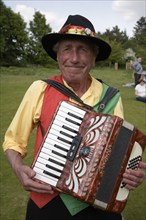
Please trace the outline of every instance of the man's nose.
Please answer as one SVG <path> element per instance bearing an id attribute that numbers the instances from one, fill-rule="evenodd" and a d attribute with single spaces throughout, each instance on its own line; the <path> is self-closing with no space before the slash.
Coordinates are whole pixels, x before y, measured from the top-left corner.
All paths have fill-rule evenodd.
<path id="1" fill-rule="evenodd" d="M 73 50 L 71 56 L 71 61 L 74 62 L 78 62 L 79 61 L 79 57 L 78 52 L 77 50 Z"/>

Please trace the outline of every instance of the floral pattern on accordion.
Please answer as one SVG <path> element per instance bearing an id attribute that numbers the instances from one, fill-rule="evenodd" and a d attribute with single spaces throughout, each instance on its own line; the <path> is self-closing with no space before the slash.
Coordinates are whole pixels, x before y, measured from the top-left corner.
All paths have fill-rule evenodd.
<path id="1" fill-rule="evenodd" d="M 96 184 L 95 183 L 94 179 L 95 173 L 100 172 L 98 169 L 98 165 L 100 162 L 101 154 L 103 154 L 104 150 L 109 138 L 111 130 L 113 126 L 114 121 L 111 116 L 103 115 L 98 115 L 100 116 L 93 117 L 90 119 L 90 123 L 88 129 L 85 134 L 82 140 L 78 151 L 75 159 L 72 165 L 72 167 L 68 178 L 65 183 L 65 184 L 68 189 L 68 191 L 72 191 L 73 194 L 78 194 L 76 195 L 80 197 L 85 197 L 89 194 L 90 190 L 92 184 Z"/>

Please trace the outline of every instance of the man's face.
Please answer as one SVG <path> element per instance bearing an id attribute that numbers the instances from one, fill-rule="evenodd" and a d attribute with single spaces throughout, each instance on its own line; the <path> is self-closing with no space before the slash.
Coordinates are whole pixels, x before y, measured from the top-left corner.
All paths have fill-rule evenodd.
<path id="1" fill-rule="evenodd" d="M 63 40 L 59 42 L 57 57 L 59 67 L 64 78 L 68 83 L 71 82 L 80 82 L 87 78 L 88 75 L 91 69 L 94 65 L 96 56 L 91 45 L 87 42 L 85 42 L 81 40 Z"/>

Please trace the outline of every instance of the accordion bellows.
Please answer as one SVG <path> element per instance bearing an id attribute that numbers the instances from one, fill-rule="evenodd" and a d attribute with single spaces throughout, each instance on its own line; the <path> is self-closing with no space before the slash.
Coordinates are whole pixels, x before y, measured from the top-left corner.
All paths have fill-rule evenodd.
<path id="1" fill-rule="evenodd" d="M 131 124 L 118 117 L 105 114 L 100 114 L 77 105 L 70 102 L 62 101 L 55 112 L 51 125 L 49 126 L 37 156 L 34 161 L 32 166 L 36 173 L 35 180 L 47 183 L 53 186 L 57 190 L 68 194 L 95 207 L 105 210 L 113 212 L 121 213 L 125 206 L 129 195 L 129 191 L 122 180 L 122 176 L 126 169 L 137 169 L 139 162 L 142 157 L 146 143 L 146 136 Z"/>

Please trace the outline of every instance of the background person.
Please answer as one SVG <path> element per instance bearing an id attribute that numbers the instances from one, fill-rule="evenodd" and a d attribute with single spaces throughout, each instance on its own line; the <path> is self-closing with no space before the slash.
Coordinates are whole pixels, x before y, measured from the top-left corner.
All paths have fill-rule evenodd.
<path id="1" fill-rule="evenodd" d="M 40 147 L 43 140 L 42 128 L 46 132 L 48 127 L 54 116 L 54 113 L 60 101 L 67 100 L 73 101 L 52 87 L 48 85 L 42 80 L 37 80 L 28 89 L 5 135 L 3 146 L 6 156 L 14 172 L 25 190 L 30 191 L 30 198 L 28 202 L 26 217 L 26 220 L 42 220 L 54 219 L 56 220 L 62 218 L 66 220 L 74 219 L 75 220 L 104 219 L 121 220 L 122 218 L 121 214 L 110 213 L 94 208 L 67 195 L 58 193 L 49 185 L 44 183 L 40 183 L 34 180 L 35 173 L 30 166 L 24 164 L 23 159 L 27 153 L 27 146 L 30 135 L 35 126 L 37 127 L 36 139 L 34 149 L 34 157 L 35 157 Z M 78 15 L 70 15 L 65 23 L 59 32 L 46 34 L 42 39 L 42 44 L 48 55 L 58 62 L 60 73 L 56 76 L 50 78 L 61 83 L 73 91 L 87 104 L 91 106 L 96 110 L 103 93 L 107 87 L 102 83 L 90 75 L 90 71 L 94 66 L 96 61 L 105 60 L 111 54 L 111 47 L 104 41 L 96 37 L 95 30 L 91 22 L 85 17 Z M 144 181 L 145 175 L 144 170 L 146 167 L 146 163 L 140 161 L 138 170 L 127 170 L 123 176 L 123 180 L 129 190 L 134 189 Z M 123 107 L 119 92 L 110 102 L 110 109 L 106 110 L 106 114 L 113 114 L 123 118 Z"/>
<path id="2" fill-rule="evenodd" d="M 139 84 L 136 85 L 135 89 L 135 93 L 136 99 L 137 101 L 141 101 L 145 103 L 146 103 L 146 80 L 145 75 L 141 75 L 141 77 L 139 81 L 140 81 Z"/>
<path id="3" fill-rule="evenodd" d="M 134 62 L 132 66 L 134 71 L 135 87 L 139 82 L 140 78 L 143 71 L 143 68 L 141 62 L 142 62 L 142 58 L 140 57 L 138 57 L 135 62 Z"/>

